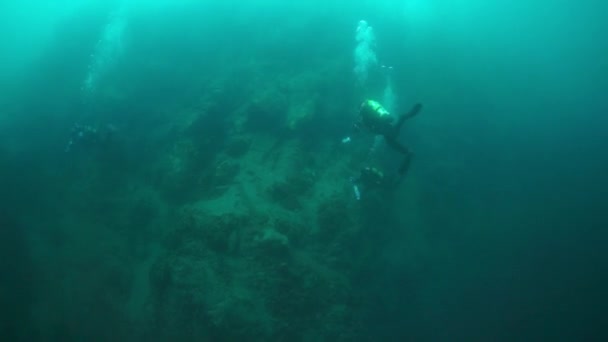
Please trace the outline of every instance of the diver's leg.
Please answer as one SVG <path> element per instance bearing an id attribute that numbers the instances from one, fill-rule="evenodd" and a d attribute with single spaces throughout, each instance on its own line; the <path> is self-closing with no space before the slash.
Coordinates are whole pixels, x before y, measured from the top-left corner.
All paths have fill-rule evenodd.
<path id="1" fill-rule="evenodd" d="M 397 133 L 398 133 L 401 128 L 403 124 L 406 120 L 415 116 L 419 113 L 422 108 L 422 106 L 420 103 L 416 103 L 409 112 L 404 114 L 400 116 L 397 122 L 394 126 L 395 135 Z"/>
<path id="2" fill-rule="evenodd" d="M 410 154 L 406 155 L 403 160 L 398 171 L 400 176 L 400 178 L 406 174 L 409 168 L 412 157 L 412 156 L 411 152 Z"/>
<path id="3" fill-rule="evenodd" d="M 396 140 L 396 137 L 392 136 L 386 136 L 385 134 L 385 140 L 389 146 L 390 147 L 400 153 L 404 155 L 408 155 L 411 153 L 408 148 L 403 145 Z"/>
<path id="4" fill-rule="evenodd" d="M 391 182 L 387 184 L 392 188 L 394 188 L 400 185 L 409 169 L 410 163 L 412 158 L 412 154 L 408 154 L 410 155 L 405 156 L 397 172 Z"/>
<path id="5" fill-rule="evenodd" d="M 389 146 L 403 155 L 404 159 L 401 164 L 398 171 L 401 178 L 407 171 L 411 162 L 412 154 L 409 149 L 400 143 L 393 137 L 388 137 L 384 136 L 386 141 Z"/>

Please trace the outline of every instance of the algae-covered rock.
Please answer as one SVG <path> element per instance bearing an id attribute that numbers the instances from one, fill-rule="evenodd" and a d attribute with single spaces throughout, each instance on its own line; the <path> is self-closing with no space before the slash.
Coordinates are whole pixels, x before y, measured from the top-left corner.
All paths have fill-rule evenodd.
<path id="1" fill-rule="evenodd" d="M 318 232 L 321 236 L 321 240 L 326 241 L 330 240 L 341 234 L 347 233 L 357 229 L 357 224 L 352 211 L 347 202 L 343 197 L 332 197 L 319 204 L 317 208 L 317 222 Z"/>
<path id="2" fill-rule="evenodd" d="M 223 253 L 227 253 L 231 244 L 230 240 L 233 233 L 245 227 L 246 225 L 246 218 L 240 216 L 228 214 L 220 215 L 212 215 L 194 207 L 185 207 L 180 214 L 180 226 L 170 237 L 172 244 L 182 246 L 188 242 L 183 239 L 194 239 L 201 242 L 206 248 L 214 252 Z"/>
<path id="3" fill-rule="evenodd" d="M 285 208 L 291 210 L 299 209 L 304 196 L 310 191 L 311 191 L 315 184 L 315 173 L 303 172 L 296 172 L 283 181 L 276 181 L 269 189 L 269 193 L 272 200 L 278 203 Z"/>
<path id="4" fill-rule="evenodd" d="M 193 207 L 184 209 L 180 215 L 180 228 L 169 235 L 166 247 L 166 253 L 158 258 L 151 272 L 151 282 L 154 290 L 151 302 L 154 311 L 159 315 L 160 334 L 173 339 L 236 340 L 268 340 L 274 331 L 274 322 L 265 305 L 266 298 L 259 295 L 259 290 L 254 279 L 259 271 L 248 258 L 236 258 L 234 250 L 241 233 L 248 230 L 250 221 L 245 217 L 231 214 L 214 215 Z"/>
<path id="5" fill-rule="evenodd" d="M 285 114 L 289 108 L 288 104 L 288 100 L 284 94 L 277 87 L 266 87 L 256 91 L 248 106 L 248 116 L 247 125 L 249 129 L 258 130 L 268 132 L 274 132 L 284 127 L 285 118 Z"/>
<path id="6" fill-rule="evenodd" d="M 287 113 L 287 127 L 291 130 L 296 130 L 309 123 L 312 121 L 315 114 L 315 108 L 316 104 L 315 99 L 308 99 L 296 102 L 292 102 Z"/>
<path id="7" fill-rule="evenodd" d="M 213 164 L 211 167 L 204 170 L 199 176 L 198 184 L 203 190 L 203 194 L 207 197 L 216 197 L 220 196 L 226 192 L 232 184 L 234 179 L 240 173 L 240 164 L 231 160 L 226 159 Z"/>
<path id="8" fill-rule="evenodd" d="M 279 204 L 286 209 L 291 210 L 295 210 L 301 208 L 301 200 L 299 195 L 289 183 L 285 181 L 277 182 L 270 187 L 269 192 L 271 199 Z"/>
<path id="9" fill-rule="evenodd" d="M 236 138 L 226 144 L 224 151 L 227 155 L 233 158 L 237 158 L 241 157 L 247 153 L 251 145 L 251 140 L 246 138 Z"/>
<path id="10" fill-rule="evenodd" d="M 199 149 L 193 140 L 189 139 L 180 139 L 167 148 L 161 153 L 159 158 L 152 170 L 153 176 L 157 181 L 161 192 L 169 199 L 173 201 L 180 202 L 193 198 L 200 192 L 201 188 L 198 183 L 202 169 L 205 164 L 197 163 L 199 157 Z"/>
<path id="11" fill-rule="evenodd" d="M 289 240 L 287 236 L 279 232 L 272 228 L 266 228 L 254 239 L 259 249 L 263 250 L 263 256 L 269 258 L 273 259 L 280 258 L 284 259 L 289 253 Z"/>
<path id="12" fill-rule="evenodd" d="M 314 340 L 331 340 L 338 335 L 352 331 L 355 321 L 355 315 L 344 310 L 338 310 L 334 308 L 349 306 L 351 299 L 352 289 L 348 280 L 341 272 L 327 268 L 310 253 L 296 253 L 286 267 L 278 268 L 272 275 L 272 294 L 268 295 L 270 299 L 270 309 L 275 317 L 287 317 L 290 325 L 279 325 L 280 328 L 276 335 L 285 340 L 300 340 L 307 335 L 314 336 Z"/>

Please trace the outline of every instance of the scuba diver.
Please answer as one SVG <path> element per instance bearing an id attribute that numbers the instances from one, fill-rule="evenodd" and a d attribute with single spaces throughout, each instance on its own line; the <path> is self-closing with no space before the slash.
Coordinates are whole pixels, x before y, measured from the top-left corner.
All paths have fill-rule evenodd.
<path id="1" fill-rule="evenodd" d="M 419 113 L 422 108 L 422 104 L 415 104 L 409 112 L 402 114 L 395 122 L 395 117 L 388 112 L 380 103 L 372 100 L 365 100 L 361 106 L 360 111 L 360 121 L 354 125 L 357 130 L 362 126 L 374 134 L 383 136 L 388 146 L 405 157 L 399 168 L 399 173 L 402 177 L 406 173 L 410 163 L 412 155 L 409 149 L 398 141 L 398 136 L 401 128 L 406 120 L 415 116 Z"/>
<path id="2" fill-rule="evenodd" d="M 408 170 L 412 155 L 409 149 L 398 141 L 398 136 L 401 128 L 406 120 L 415 116 L 419 113 L 422 108 L 421 104 L 415 104 L 409 112 L 402 114 L 395 122 L 395 117 L 388 112 L 381 104 L 373 100 L 366 100 L 361 105 L 359 113 L 359 121 L 354 126 L 355 130 L 358 131 L 364 128 L 376 135 L 383 136 L 388 146 L 405 157 L 399 168 L 399 175 L 403 176 Z M 350 136 L 342 140 L 345 143 L 350 141 Z"/>
<path id="3" fill-rule="evenodd" d="M 356 199 L 360 200 L 362 187 L 366 191 L 370 189 L 389 189 L 395 186 L 400 182 L 407 171 L 411 162 L 412 154 L 409 149 L 398 141 L 399 132 L 405 121 L 417 115 L 422 108 L 422 104 L 415 104 L 409 111 L 396 118 L 392 115 L 379 103 L 373 100 L 367 100 L 362 103 L 359 113 L 359 120 L 354 126 L 355 132 L 359 131 L 363 128 L 378 136 L 382 136 L 390 148 L 401 154 L 404 158 L 399 167 L 398 172 L 396 177 L 386 177 L 383 172 L 374 167 L 366 167 L 362 169 L 357 177 L 351 178 Z M 343 144 L 349 142 L 351 138 L 347 137 L 342 140 Z"/>
<path id="4" fill-rule="evenodd" d="M 376 189 L 385 189 L 391 186 L 392 182 L 388 182 L 383 172 L 378 169 L 374 167 L 366 167 L 361 170 L 359 175 L 357 177 L 353 177 L 349 180 L 352 184 L 355 197 L 357 200 L 361 200 L 361 191 L 367 192 Z"/>

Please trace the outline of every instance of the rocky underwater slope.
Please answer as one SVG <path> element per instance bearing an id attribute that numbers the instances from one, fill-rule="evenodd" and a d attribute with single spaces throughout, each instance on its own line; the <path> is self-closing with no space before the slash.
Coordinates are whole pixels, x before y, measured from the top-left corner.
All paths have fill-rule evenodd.
<path id="1" fill-rule="evenodd" d="M 230 340 L 351 340 L 360 338 L 366 303 L 364 280 L 382 248 L 377 226 L 391 221 L 391 208 L 384 207 L 379 196 L 356 202 L 348 179 L 357 173 L 368 152 L 368 140 L 346 147 L 339 142 L 342 135 L 350 126 L 354 106 L 346 99 L 339 99 L 342 66 L 336 62 L 323 70 L 289 70 L 278 72 L 260 64 L 248 65 L 210 81 L 186 100 L 172 102 L 158 97 L 148 100 L 160 105 L 151 111 L 152 103 L 137 102 L 137 90 L 111 89 L 100 108 L 131 113 L 112 122 L 117 130 L 104 143 L 68 152 L 46 177 L 60 202 L 53 200 L 42 224 L 31 218 L 36 228 L 32 253 L 37 263 L 45 265 L 42 290 L 50 294 L 34 305 L 37 325 L 34 336 L 71 340 L 94 339 L 195 340 L 223 341 Z M 243 75 L 249 75 L 251 82 L 241 83 Z M 61 307 L 61 315 L 49 314 Z"/>
<path id="2" fill-rule="evenodd" d="M 230 113 L 223 112 L 228 105 L 219 104 L 212 97 L 193 110 L 193 121 L 182 128 L 179 138 L 169 144 L 155 163 L 159 191 L 170 200 L 172 226 L 164 235 L 161 250 L 152 262 L 149 273 L 150 296 L 145 305 L 152 328 L 147 332 L 167 339 L 190 337 L 218 340 L 346 340 L 358 337 L 363 304 L 355 283 L 365 267 L 361 258 L 370 252 L 361 247 L 365 226 L 361 219 L 360 204 L 354 200 L 348 179 L 355 171 L 355 153 L 346 153 L 338 141 L 321 136 L 314 127 L 322 127 L 327 116 L 319 98 L 310 95 L 323 79 L 318 75 L 305 73 L 283 78 L 271 85 L 253 86 L 254 92 Z"/>
<path id="3" fill-rule="evenodd" d="M 6 221 L 17 227 L 5 234 L 20 250 L 6 278 L 21 279 L 33 274 L 27 288 L 16 286 L 11 305 L 21 305 L 20 315 L 7 320 L 13 340 L 280 341 L 366 340 L 365 320 L 374 304 L 374 271 L 398 219 L 387 194 L 372 192 L 357 202 L 350 181 L 368 161 L 371 136 L 346 145 L 340 140 L 350 132 L 361 99 L 355 89 L 352 72 L 352 42 L 325 28 L 282 19 L 289 29 L 273 36 L 262 32 L 237 46 L 225 42 L 248 35 L 241 29 L 217 40 L 205 39 L 203 48 L 200 38 L 183 37 L 183 30 L 161 27 L 144 16 L 132 18 L 129 34 L 139 39 L 130 42 L 128 54 L 113 57 L 118 61 L 106 65 L 108 56 L 93 66 L 104 72 L 83 78 L 88 51 L 98 51 L 105 41 L 92 46 L 104 17 L 81 17 L 68 22 L 11 99 L 1 106 L 15 120 L 3 122 L 0 183 L 8 196 Z M 303 52 L 289 40 L 296 36 L 299 44 L 315 47 Z M 145 38 L 156 34 L 165 40 Z M 337 36 L 345 46 L 335 45 Z M 253 55 L 240 55 L 247 48 Z"/>

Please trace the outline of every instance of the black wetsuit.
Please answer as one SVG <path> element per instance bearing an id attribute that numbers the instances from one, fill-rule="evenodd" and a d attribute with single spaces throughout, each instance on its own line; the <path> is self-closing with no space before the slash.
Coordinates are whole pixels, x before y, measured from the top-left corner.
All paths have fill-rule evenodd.
<path id="1" fill-rule="evenodd" d="M 385 140 L 390 147 L 400 153 L 404 155 L 404 159 L 399 168 L 399 174 L 404 175 L 407 171 L 411 160 L 412 154 L 409 149 L 399 142 L 398 138 L 401 128 L 406 120 L 413 117 L 419 113 L 422 108 L 422 104 L 415 104 L 409 112 L 404 114 L 400 116 L 395 124 L 389 126 L 384 132 L 380 132 L 381 135 L 384 136 Z"/>

